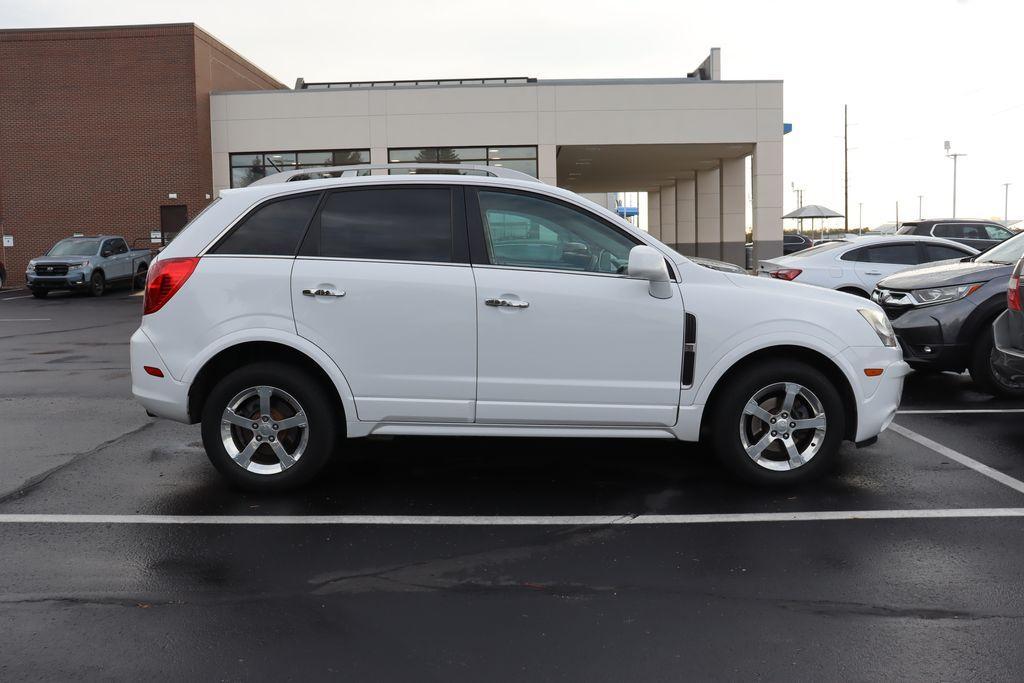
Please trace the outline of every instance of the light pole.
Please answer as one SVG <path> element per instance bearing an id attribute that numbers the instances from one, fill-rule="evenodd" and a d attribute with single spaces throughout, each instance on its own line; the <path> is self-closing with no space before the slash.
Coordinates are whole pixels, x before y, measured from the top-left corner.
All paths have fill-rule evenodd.
<path id="1" fill-rule="evenodd" d="M 923 219 L 922 213 L 923 199 L 923 195 L 917 195 L 917 196 L 919 200 L 919 220 Z"/>
<path id="2" fill-rule="evenodd" d="M 959 157 L 966 156 L 966 153 L 950 153 L 950 141 L 944 141 L 944 147 L 947 158 L 953 158 L 953 192 L 952 213 L 952 217 L 956 218 L 956 202 L 957 180 L 957 161 Z"/>
<path id="3" fill-rule="evenodd" d="M 863 202 L 858 202 L 859 214 L 859 218 L 858 222 L 859 228 L 859 235 L 863 236 Z"/>
<path id="4" fill-rule="evenodd" d="M 1008 182 L 1003 184 L 1004 186 L 1004 222 L 1008 220 L 1008 190 L 1011 183 Z"/>

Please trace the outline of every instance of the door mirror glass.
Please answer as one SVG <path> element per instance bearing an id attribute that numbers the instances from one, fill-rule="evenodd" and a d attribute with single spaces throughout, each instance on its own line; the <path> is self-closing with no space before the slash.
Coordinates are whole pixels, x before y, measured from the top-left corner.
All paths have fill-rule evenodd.
<path id="1" fill-rule="evenodd" d="M 640 245 L 632 248 L 629 253 L 628 268 L 628 275 L 632 278 L 648 280 L 650 284 L 649 291 L 654 298 L 668 298 L 672 297 L 669 272 L 663 255 L 653 248 L 645 245 Z"/>
<path id="2" fill-rule="evenodd" d="M 104 258 L 108 257 L 112 255 L 112 251 L 109 249 L 105 249 L 101 252 L 100 256 Z"/>

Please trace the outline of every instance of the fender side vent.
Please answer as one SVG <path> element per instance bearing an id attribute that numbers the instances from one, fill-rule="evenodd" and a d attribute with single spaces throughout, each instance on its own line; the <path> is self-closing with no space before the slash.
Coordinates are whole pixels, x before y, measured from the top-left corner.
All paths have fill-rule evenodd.
<path id="1" fill-rule="evenodd" d="M 686 313 L 684 327 L 684 345 L 681 374 L 681 388 L 690 388 L 694 380 L 696 338 L 697 330 L 697 324 L 696 317 L 690 313 Z"/>

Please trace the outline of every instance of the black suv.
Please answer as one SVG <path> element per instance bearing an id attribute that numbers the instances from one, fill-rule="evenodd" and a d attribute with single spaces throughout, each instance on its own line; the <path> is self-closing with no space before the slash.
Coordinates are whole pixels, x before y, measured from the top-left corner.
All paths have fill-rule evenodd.
<path id="1" fill-rule="evenodd" d="M 999 372 L 996 365 L 1000 355 L 994 348 L 992 322 L 1007 308 L 1007 285 L 1015 265 L 1024 253 L 1024 234 L 1020 234 L 980 255 L 902 271 L 879 281 L 871 298 L 885 310 L 893 325 L 907 362 L 917 369 L 961 371 L 968 369 L 975 383 L 989 393 L 1003 396 L 1024 397 L 1024 384 Z"/>
<path id="2" fill-rule="evenodd" d="M 901 224 L 898 234 L 926 235 L 946 238 L 975 248 L 981 251 L 985 251 L 1012 237 L 1013 233 L 1004 227 L 990 221 L 967 219 L 927 219 L 929 220 L 909 221 Z"/>

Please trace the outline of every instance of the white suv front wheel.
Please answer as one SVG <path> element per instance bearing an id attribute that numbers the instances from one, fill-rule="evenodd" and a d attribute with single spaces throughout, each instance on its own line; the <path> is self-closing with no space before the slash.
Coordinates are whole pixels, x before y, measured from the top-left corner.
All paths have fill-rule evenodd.
<path id="1" fill-rule="evenodd" d="M 790 484 L 808 480 L 825 472 L 836 463 L 845 430 L 845 413 L 839 392 L 830 379 L 816 368 L 805 363 L 772 359 L 746 368 L 730 379 L 719 398 L 713 420 L 714 440 L 717 454 L 724 464 L 743 479 L 758 484 Z"/>
<path id="2" fill-rule="evenodd" d="M 311 480 L 327 464 L 335 443 L 337 416 L 332 409 L 332 402 L 320 383 L 301 368 L 278 363 L 256 363 L 233 371 L 218 382 L 208 396 L 202 413 L 202 432 L 205 449 L 213 465 L 234 485 L 251 491 L 279 491 L 299 486 Z"/>

